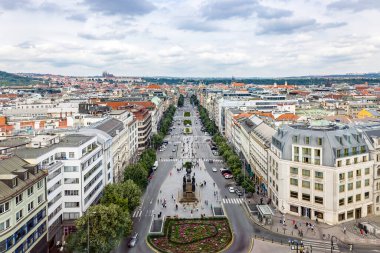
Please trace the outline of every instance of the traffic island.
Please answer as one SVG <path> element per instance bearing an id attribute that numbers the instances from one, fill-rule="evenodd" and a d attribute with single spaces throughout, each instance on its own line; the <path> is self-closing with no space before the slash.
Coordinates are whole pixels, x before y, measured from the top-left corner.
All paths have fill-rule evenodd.
<path id="1" fill-rule="evenodd" d="M 165 220 L 164 229 L 164 233 L 160 235 L 152 234 L 148 235 L 148 242 L 152 247 L 161 252 L 184 253 L 182 252 L 191 253 L 206 252 L 208 253 L 219 252 L 228 246 L 232 239 L 232 233 L 227 218 L 180 219 L 170 218 Z"/>
<path id="2" fill-rule="evenodd" d="M 186 111 L 185 113 L 184 111 L 184 117 L 190 117 L 191 116 L 190 112 Z"/>
<path id="3" fill-rule="evenodd" d="M 185 129 L 184 127 L 183 133 L 186 134 L 191 134 L 192 133 L 192 129 L 190 127 L 186 127 Z"/>

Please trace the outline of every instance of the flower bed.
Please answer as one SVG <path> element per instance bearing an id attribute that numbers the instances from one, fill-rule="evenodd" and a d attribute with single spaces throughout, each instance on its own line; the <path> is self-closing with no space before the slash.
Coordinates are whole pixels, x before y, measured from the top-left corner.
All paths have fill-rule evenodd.
<path id="1" fill-rule="evenodd" d="M 186 117 L 190 117 L 191 113 L 190 115 L 190 112 L 186 111 L 185 113 L 184 111 L 184 116 Z"/>
<path id="2" fill-rule="evenodd" d="M 161 252 L 181 253 L 186 252 L 186 253 L 205 252 L 209 253 L 221 251 L 223 249 L 229 244 L 232 239 L 232 235 L 227 218 L 192 219 L 169 219 L 166 220 L 164 227 L 164 235 L 148 235 L 148 242 L 156 249 Z"/>

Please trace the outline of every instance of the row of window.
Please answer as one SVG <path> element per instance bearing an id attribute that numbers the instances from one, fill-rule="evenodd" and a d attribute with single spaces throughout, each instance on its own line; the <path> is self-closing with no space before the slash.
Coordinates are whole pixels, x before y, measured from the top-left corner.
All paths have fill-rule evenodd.
<path id="1" fill-rule="evenodd" d="M 15 197 L 15 199 L 16 205 L 20 204 L 23 200 L 23 194 L 25 193 L 21 193 Z M 31 187 L 27 189 L 27 195 L 28 197 L 32 195 L 34 192 L 34 186 L 31 186 Z M 42 188 L 43 184 L 43 180 L 41 180 L 37 183 L 37 187 L 38 189 Z M 0 207 L 0 214 L 2 213 L 1 210 L 1 206 L 3 206 L 3 204 L 1 204 Z M 8 209 L 6 210 L 9 210 L 9 202 L 8 205 Z M 4 209 L 5 211 L 5 208 Z"/>
<path id="2" fill-rule="evenodd" d="M 302 187 L 308 189 L 312 188 L 311 187 L 311 185 L 310 181 L 302 180 Z M 319 191 L 323 191 L 323 184 L 319 183 L 314 183 L 314 189 Z M 299 186 L 298 181 L 298 179 L 292 178 L 290 178 L 290 184 L 294 186 Z"/>
<path id="3" fill-rule="evenodd" d="M 302 176 L 305 177 L 310 177 L 311 173 L 310 174 L 310 170 L 306 169 L 302 169 Z M 314 173 L 314 177 L 319 179 L 323 179 L 323 172 L 315 171 Z M 290 173 L 294 175 L 298 175 L 298 168 L 294 167 L 290 167 Z"/>
<path id="4" fill-rule="evenodd" d="M 307 144 L 311 144 L 311 137 L 306 136 L 305 138 L 304 136 L 304 143 Z M 320 137 L 318 137 L 314 140 L 316 140 L 317 145 L 322 145 L 323 143 L 323 139 Z M 298 143 L 299 141 L 299 137 L 296 135 L 292 137 L 293 144 L 294 143 Z"/>
<path id="5" fill-rule="evenodd" d="M 352 204 L 354 201 L 354 196 L 349 196 L 348 198 L 347 196 L 347 201 L 346 203 L 345 198 L 343 198 L 339 199 L 339 206 L 343 206 L 347 203 L 348 204 Z M 355 201 L 358 202 L 362 200 L 362 194 L 356 194 L 355 197 Z M 365 192 L 364 195 L 364 199 L 369 199 L 370 194 L 369 192 Z"/>
<path id="6" fill-rule="evenodd" d="M 343 185 L 339 185 L 339 191 L 340 193 L 345 192 L 346 186 L 345 188 L 345 184 L 341 184 Z M 347 184 L 347 191 L 353 190 L 353 184 L 352 182 Z M 356 181 L 356 189 L 360 189 L 362 185 L 362 181 Z M 370 179 L 365 179 L 364 184 L 365 188 L 366 187 L 370 185 Z"/>
<path id="7" fill-rule="evenodd" d="M 314 203 L 323 205 L 323 197 L 315 196 L 314 199 Z M 298 199 L 299 197 L 299 196 L 298 192 L 292 191 L 290 191 L 290 197 L 293 198 Z M 310 194 L 307 194 L 303 193 L 302 196 L 302 200 L 306 201 L 310 201 Z"/>
<path id="8" fill-rule="evenodd" d="M 338 160 L 337 163 L 337 167 L 342 167 L 343 163 L 343 160 Z M 353 164 L 357 164 L 359 161 L 358 157 L 355 157 L 353 160 Z M 367 156 L 362 156 L 361 162 L 367 162 Z M 346 159 L 345 164 L 347 165 L 351 165 L 351 159 Z"/>
<path id="9" fill-rule="evenodd" d="M 347 177 L 348 179 L 352 179 L 354 176 L 354 171 L 350 171 L 348 172 L 347 173 Z M 362 176 L 362 169 L 357 169 L 355 174 L 357 178 Z M 344 172 L 339 174 L 339 180 L 345 180 L 346 176 L 346 173 Z M 370 173 L 370 168 L 365 168 L 364 170 L 364 174 L 367 175 L 371 174 Z"/>
<path id="10" fill-rule="evenodd" d="M 358 147 L 352 147 L 351 149 L 351 152 L 349 152 L 350 150 L 349 148 L 346 148 L 341 150 L 337 150 L 336 153 L 338 158 L 346 156 L 359 154 L 359 149 L 361 154 L 366 152 L 366 146 L 361 146 L 360 148 Z"/>

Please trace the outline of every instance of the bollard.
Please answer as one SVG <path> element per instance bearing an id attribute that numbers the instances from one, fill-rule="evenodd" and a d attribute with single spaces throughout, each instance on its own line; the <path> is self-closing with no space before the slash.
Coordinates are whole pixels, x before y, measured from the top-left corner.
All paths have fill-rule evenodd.
<path id="1" fill-rule="evenodd" d="M 292 231 L 292 235 L 293 237 L 293 232 L 295 231 Z"/>
<path id="2" fill-rule="evenodd" d="M 273 242 L 273 237 L 272 239 L 272 244 Z"/>
<path id="3" fill-rule="evenodd" d="M 278 226 L 277 228 L 277 233 L 278 231 Z"/>

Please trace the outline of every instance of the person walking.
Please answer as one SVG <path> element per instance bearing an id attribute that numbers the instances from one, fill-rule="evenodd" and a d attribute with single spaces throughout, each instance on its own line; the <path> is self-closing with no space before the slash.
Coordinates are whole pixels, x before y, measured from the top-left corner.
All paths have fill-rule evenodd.
<path id="1" fill-rule="evenodd" d="M 343 231 L 345 235 L 346 233 L 346 226 L 344 226 Z"/>

